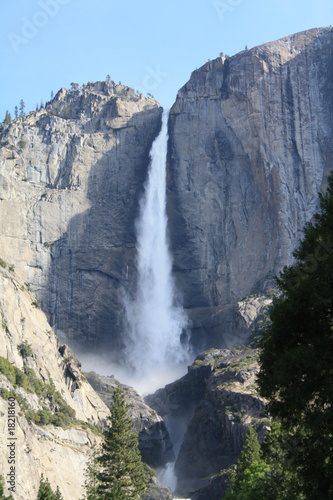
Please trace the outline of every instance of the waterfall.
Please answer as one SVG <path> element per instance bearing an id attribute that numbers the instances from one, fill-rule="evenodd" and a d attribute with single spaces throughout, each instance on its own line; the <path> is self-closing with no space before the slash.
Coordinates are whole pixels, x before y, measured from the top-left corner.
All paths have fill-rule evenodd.
<path id="1" fill-rule="evenodd" d="M 137 268 L 138 274 L 136 290 L 134 299 L 126 298 L 125 304 L 127 323 L 127 332 L 125 336 L 126 348 L 126 361 L 140 376 L 148 372 L 153 373 L 174 367 L 188 359 L 188 348 L 181 340 L 187 328 L 187 318 L 177 296 L 174 280 L 172 276 L 172 260 L 168 244 L 166 204 L 166 162 L 168 135 L 168 112 L 164 110 L 162 118 L 162 127 L 160 133 L 153 143 L 150 153 L 150 162 L 144 194 L 141 200 L 139 217 L 136 223 L 137 245 Z"/>

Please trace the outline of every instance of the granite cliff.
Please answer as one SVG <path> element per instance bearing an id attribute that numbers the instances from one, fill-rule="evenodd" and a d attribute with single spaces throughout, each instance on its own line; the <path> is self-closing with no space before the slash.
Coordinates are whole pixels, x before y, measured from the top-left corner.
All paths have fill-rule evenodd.
<path id="1" fill-rule="evenodd" d="M 162 108 L 154 99 L 138 95 L 130 88 L 110 82 L 97 82 L 72 91 L 61 89 L 50 103 L 40 110 L 18 118 L 9 124 L 0 126 L 0 255 L 11 263 L 37 296 L 55 331 L 71 342 L 78 341 L 80 345 L 112 350 L 121 344 L 123 294 L 131 288 L 130 278 L 134 275 L 135 237 L 134 223 L 149 161 L 149 149 L 160 128 Z"/>
<path id="2" fill-rule="evenodd" d="M 221 347 L 243 344 L 248 338 L 248 327 L 239 312 L 238 303 L 249 294 L 266 291 L 271 288 L 273 278 L 283 266 L 291 263 L 293 252 L 306 222 L 310 221 L 318 206 L 318 192 L 324 190 L 327 176 L 333 165 L 332 148 L 333 85 L 332 81 L 333 61 L 333 28 L 321 28 L 303 32 L 241 52 L 232 57 L 219 57 L 193 72 L 189 81 L 180 91 L 170 113 L 169 126 L 170 137 L 168 163 L 168 200 L 169 220 L 175 275 L 184 299 L 184 304 L 192 324 L 193 340 L 198 350 L 212 346 Z"/>

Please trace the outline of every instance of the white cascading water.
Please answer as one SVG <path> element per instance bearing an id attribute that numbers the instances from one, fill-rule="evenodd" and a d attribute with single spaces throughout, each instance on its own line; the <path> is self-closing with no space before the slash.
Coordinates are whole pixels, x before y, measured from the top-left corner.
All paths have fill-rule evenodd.
<path id="1" fill-rule="evenodd" d="M 152 376 L 164 370 L 172 368 L 188 360 L 188 347 L 181 342 L 182 333 L 187 331 L 187 318 L 181 306 L 177 301 L 174 282 L 172 275 L 172 260 L 168 245 L 166 203 L 166 162 L 168 135 L 168 111 L 163 111 L 162 126 L 160 133 L 153 143 L 150 153 L 151 161 L 146 182 L 144 195 L 140 203 L 140 214 L 136 223 L 137 237 L 137 263 L 138 277 L 136 294 L 133 300 L 127 298 L 125 305 L 128 325 L 126 339 L 126 362 L 133 367 L 138 376 L 144 376 L 149 371 Z"/>

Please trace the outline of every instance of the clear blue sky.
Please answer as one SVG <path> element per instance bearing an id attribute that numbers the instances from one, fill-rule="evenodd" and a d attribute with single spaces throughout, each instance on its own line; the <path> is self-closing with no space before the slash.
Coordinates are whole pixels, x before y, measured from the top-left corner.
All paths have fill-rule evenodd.
<path id="1" fill-rule="evenodd" d="M 4 117 L 7 108 L 13 117 L 15 107 L 23 97 L 27 111 L 35 109 L 37 103 L 49 100 L 51 89 L 55 93 L 62 87 L 69 88 L 71 82 L 84 83 L 105 79 L 108 73 L 113 80 L 154 95 L 164 107 L 170 107 L 175 99 L 177 91 L 189 78 L 192 71 L 211 59 L 217 57 L 221 51 L 231 56 L 248 46 L 248 48 L 303 30 L 333 24 L 333 0 L 169 0 L 162 2 L 150 0 L 2 0 L 0 4 L 0 62 L 1 68 L 0 91 L 0 122 Z"/>

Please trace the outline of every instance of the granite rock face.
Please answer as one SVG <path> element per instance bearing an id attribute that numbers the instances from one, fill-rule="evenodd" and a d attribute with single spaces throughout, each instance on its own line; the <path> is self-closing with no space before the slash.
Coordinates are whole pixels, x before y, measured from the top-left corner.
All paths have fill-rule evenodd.
<path id="1" fill-rule="evenodd" d="M 136 94 L 131 88 L 111 82 L 98 82 L 75 90 L 61 89 L 50 103 L 40 110 L 19 118 L 0 128 L 0 256 L 11 263 L 35 293 L 58 335 L 86 346 L 112 349 L 121 345 L 122 298 L 131 288 L 130 277 L 135 275 L 135 221 L 139 201 L 148 168 L 150 147 L 160 128 L 162 109 L 156 100 Z"/>
<path id="2" fill-rule="evenodd" d="M 0 353 L 1 359 L 0 380 L 0 431 L 2 438 L 0 445 L 0 461 L 1 475 L 9 474 L 8 451 L 7 445 L 11 437 L 15 437 L 15 500 L 36 500 L 41 473 L 48 478 L 54 490 L 59 486 L 65 500 L 75 500 L 81 498 L 84 492 L 83 486 L 85 479 L 84 473 L 92 444 L 101 442 L 101 435 L 94 433 L 91 425 L 104 426 L 110 411 L 87 381 L 80 369 L 80 363 L 65 345 L 60 345 L 45 316 L 38 306 L 38 302 L 15 272 L 0 267 Z M 30 412 L 45 412 L 46 408 L 59 418 L 62 408 L 67 406 L 76 418 L 68 425 L 59 425 L 42 423 L 28 417 Z M 33 391 L 22 381 L 17 383 L 5 374 L 4 360 L 14 369 L 19 369 L 22 377 L 25 372 L 29 380 L 34 372 L 37 390 Z M 8 424 L 9 396 L 14 390 L 16 420 L 14 430 Z M 42 391 L 43 386 L 50 383 L 62 398 L 62 402 L 53 403 L 54 394 L 50 397 Z M 30 346 L 25 355 L 21 348 L 22 344 Z M 10 435 L 8 431 L 14 431 L 14 436 Z M 9 495 L 7 491 L 8 483 L 4 492 Z"/>
<path id="3" fill-rule="evenodd" d="M 219 57 L 193 72 L 189 81 L 180 91 L 170 113 L 169 128 L 170 138 L 168 160 L 168 204 L 170 233 L 175 275 L 193 328 L 193 340 L 198 350 L 212 346 L 221 347 L 243 344 L 248 339 L 248 327 L 239 313 L 237 303 L 251 293 L 264 291 L 272 287 L 272 279 L 284 265 L 290 264 L 305 223 L 310 220 L 318 207 L 318 192 L 325 189 L 327 176 L 333 165 L 332 147 L 333 85 L 332 81 L 333 61 L 333 28 L 321 28 L 300 33 L 244 51 L 229 58 Z"/>
<path id="4" fill-rule="evenodd" d="M 168 424 L 171 436 L 176 442 L 179 451 L 175 465 L 175 472 L 178 480 L 176 492 L 179 496 L 210 500 L 219 500 L 225 491 L 227 478 L 220 471 L 227 468 L 239 457 L 249 424 L 256 428 L 260 440 L 262 441 L 269 424 L 264 412 L 265 404 L 262 398 L 258 396 L 256 389 L 256 376 L 259 370 L 257 349 L 242 349 L 222 350 L 214 349 L 201 353 L 188 369 L 188 373 L 182 378 L 151 395 L 146 397 L 147 404 L 157 410 Z"/>

